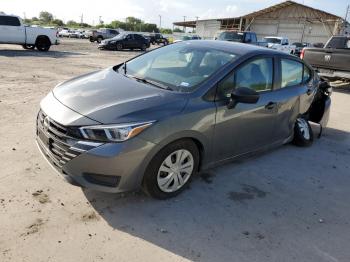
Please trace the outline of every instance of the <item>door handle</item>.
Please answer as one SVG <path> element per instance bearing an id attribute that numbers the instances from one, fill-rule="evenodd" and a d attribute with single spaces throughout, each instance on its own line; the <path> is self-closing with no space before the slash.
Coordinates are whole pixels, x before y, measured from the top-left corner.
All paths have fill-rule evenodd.
<path id="1" fill-rule="evenodd" d="M 269 102 L 265 107 L 266 109 L 270 110 L 274 109 L 277 105 L 277 103 L 273 102 Z"/>

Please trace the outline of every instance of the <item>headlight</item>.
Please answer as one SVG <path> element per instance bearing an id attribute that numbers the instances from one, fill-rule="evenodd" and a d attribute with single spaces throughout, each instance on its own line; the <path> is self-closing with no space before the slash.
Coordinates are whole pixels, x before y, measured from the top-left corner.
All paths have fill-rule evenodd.
<path id="1" fill-rule="evenodd" d="M 80 131 L 83 137 L 90 140 L 100 141 L 107 142 L 120 142 L 125 141 L 139 134 L 144 130 L 152 125 L 156 121 L 151 121 L 147 122 L 138 123 L 124 124 L 106 125 L 92 126 L 87 126 L 79 128 Z"/>

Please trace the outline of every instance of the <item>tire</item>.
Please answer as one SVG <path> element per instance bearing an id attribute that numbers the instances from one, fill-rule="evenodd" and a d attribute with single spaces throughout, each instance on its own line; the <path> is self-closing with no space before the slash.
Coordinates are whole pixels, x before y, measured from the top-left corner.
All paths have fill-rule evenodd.
<path id="1" fill-rule="evenodd" d="M 93 43 L 94 42 L 96 41 L 92 38 L 94 37 L 89 37 L 89 41 Z"/>
<path id="2" fill-rule="evenodd" d="M 123 45 L 121 43 L 117 43 L 116 48 L 117 51 L 122 51 L 123 49 Z"/>
<path id="3" fill-rule="evenodd" d="M 199 151 L 195 143 L 189 139 L 176 141 L 168 145 L 158 152 L 152 160 L 146 170 L 143 181 L 143 188 L 145 193 L 156 199 L 167 199 L 176 196 L 184 190 L 191 180 L 194 174 L 198 171 L 199 163 Z M 179 168 L 181 163 L 182 163 L 183 168 Z"/>
<path id="4" fill-rule="evenodd" d="M 97 36 L 97 42 L 100 43 L 102 42 L 103 38 L 99 36 L 98 38 Z"/>
<path id="5" fill-rule="evenodd" d="M 294 133 L 293 144 L 294 144 L 301 147 L 307 147 L 312 145 L 313 141 L 313 132 L 311 127 L 309 123 L 305 118 L 299 117 L 296 122 L 294 128 Z"/>
<path id="6" fill-rule="evenodd" d="M 143 51 L 146 51 L 147 49 L 146 43 L 145 45 L 144 43 L 141 47 L 142 52 Z"/>
<path id="7" fill-rule="evenodd" d="M 155 45 L 157 43 L 154 41 L 153 40 L 152 45 Z"/>
<path id="8" fill-rule="evenodd" d="M 36 45 L 37 50 L 44 52 L 48 51 L 50 49 L 51 45 L 51 44 L 50 40 L 46 37 L 39 37 L 36 42 L 35 47 Z"/>
<path id="9" fill-rule="evenodd" d="M 23 48 L 27 50 L 31 50 L 29 49 L 33 50 L 35 47 L 35 45 L 30 45 L 24 44 L 26 45 L 22 45 Z"/>

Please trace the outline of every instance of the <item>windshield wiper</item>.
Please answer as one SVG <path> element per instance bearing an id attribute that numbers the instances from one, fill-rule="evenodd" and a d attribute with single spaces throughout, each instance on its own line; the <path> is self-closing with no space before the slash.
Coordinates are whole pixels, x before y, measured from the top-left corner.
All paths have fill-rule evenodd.
<path id="1" fill-rule="evenodd" d="M 159 88 L 172 91 L 174 90 L 168 86 L 158 82 L 151 80 L 140 77 L 135 76 L 133 75 L 129 75 L 125 74 L 125 76 L 132 78 L 143 83 L 150 84 Z"/>

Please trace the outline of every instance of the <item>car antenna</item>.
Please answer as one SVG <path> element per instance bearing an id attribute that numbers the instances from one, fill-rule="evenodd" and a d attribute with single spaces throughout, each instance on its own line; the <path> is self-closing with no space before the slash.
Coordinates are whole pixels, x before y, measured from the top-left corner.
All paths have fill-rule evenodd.
<path id="1" fill-rule="evenodd" d="M 124 73 L 126 76 L 127 69 L 126 62 L 124 62 Z"/>

